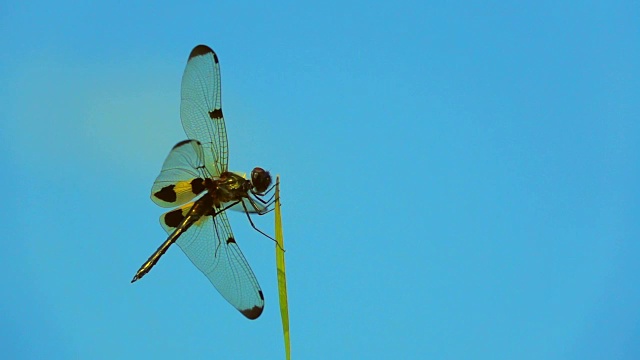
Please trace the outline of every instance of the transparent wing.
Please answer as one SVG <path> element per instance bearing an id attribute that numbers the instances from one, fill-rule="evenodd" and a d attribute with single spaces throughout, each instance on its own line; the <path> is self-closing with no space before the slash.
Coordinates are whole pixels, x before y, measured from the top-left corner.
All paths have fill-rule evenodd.
<path id="1" fill-rule="evenodd" d="M 268 209 L 266 205 L 254 199 L 253 194 L 249 194 L 252 198 L 250 199 L 246 198 L 242 198 L 242 202 L 244 203 L 244 208 L 242 203 L 238 202 L 230 207 L 230 210 L 241 212 L 245 212 L 253 213 L 261 215 L 267 213 L 269 209 Z M 227 202 L 225 205 L 229 205 Z M 246 211 L 245 210 L 246 207 Z"/>
<path id="2" fill-rule="evenodd" d="M 256 319 L 262 313 L 264 306 L 264 297 L 255 275 L 244 257 L 233 236 L 227 216 L 223 211 L 214 217 L 210 215 L 204 216 L 195 223 L 175 241 L 196 267 L 201 270 L 224 298 L 245 316 L 250 319 Z M 180 222 L 188 212 L 193 203 L 189 203 L 162 215 L 160 219 L 161 224 L 167 233 L 172 233 Z"/>
<path id="3" fill-rule="evenodd" d="M 204 181 L 211 176 L 204 165 L 204 157 L 202 145 L 198 140 L 185 140 L 175 145 L 170 152 L 164 162 L 160 173 L 153 184 L 151 191 L 151 198 L 153 202 L 162 207 L 174 207 L 190 201 L 205 190 Z"/>
<path id="4" fill-rule="evenodd" d="M 206 164 L 210 172 L 216 176 L 227 170 L 228 162 L 228 146 L 226 130 L 221 105 L 221 92 L 220 69 L 217 56 L 212 49 L 204 45 L 198 45 L 192 51 L 189 57 L 185 71 L 183 75 L 181 89 L 181 116 L 183 127 L 189 139 L 199 140 L 205 148 Z"/>

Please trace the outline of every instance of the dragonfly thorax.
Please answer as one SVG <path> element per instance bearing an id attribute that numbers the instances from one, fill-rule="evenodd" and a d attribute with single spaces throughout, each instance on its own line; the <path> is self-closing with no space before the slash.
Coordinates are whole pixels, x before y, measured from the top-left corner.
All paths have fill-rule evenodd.
<path id="1" fill-rule="evenodd" d="M 239 175 L 231 172 L 223 172 L 216 182 L 216 187 L 215 192 L 218 202 L 223 202 L 238 201 L 245 197 L 248 197 L 248 193 L 252 188 L 253 186 L 250 181 Z"/>

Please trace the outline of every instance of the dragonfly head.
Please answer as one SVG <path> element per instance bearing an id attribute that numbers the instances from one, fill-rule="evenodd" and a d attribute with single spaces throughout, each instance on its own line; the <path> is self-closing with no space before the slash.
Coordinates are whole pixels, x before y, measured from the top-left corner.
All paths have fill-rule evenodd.
<path id="1" fill-rule="evenodd" d="M 272 179 L 269 172 L 259 167 L 255 167 L 251 173 L 251 182 L 254 188 L 256 193 L 261 194 L 265 192 L 268 189 L 272 182 Z"/>

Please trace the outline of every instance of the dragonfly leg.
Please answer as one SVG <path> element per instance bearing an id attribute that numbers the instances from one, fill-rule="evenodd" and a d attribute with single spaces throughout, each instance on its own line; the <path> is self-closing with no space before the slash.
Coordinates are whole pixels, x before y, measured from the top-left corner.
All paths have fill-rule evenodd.
<path id="1" fill-rule="evenodd" d="M 245 213 L 250 223 L 254 230 L 258 231 L 260 233 L 276 243 L 276 244 L 281 250 L 285 251 L 276 240 L 272 237 L 268 235 L 261 230 L 256 227 L 252 220 L 249 212 L 244 202 L 241 202 L 245 211 Z"/>

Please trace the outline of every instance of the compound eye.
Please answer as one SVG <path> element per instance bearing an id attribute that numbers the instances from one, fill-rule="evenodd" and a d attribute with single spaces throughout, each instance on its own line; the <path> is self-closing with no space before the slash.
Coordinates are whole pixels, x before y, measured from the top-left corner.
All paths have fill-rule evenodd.
<path id="1" fill-rule="evenodd" d="M 251 177 L 251 181 L 254 188 L 257 193 L 264 193 L 268 188 L 271 184 L 272 180 L 269 172 L 259 167 L 257 167 L 252 170 Z"/>

